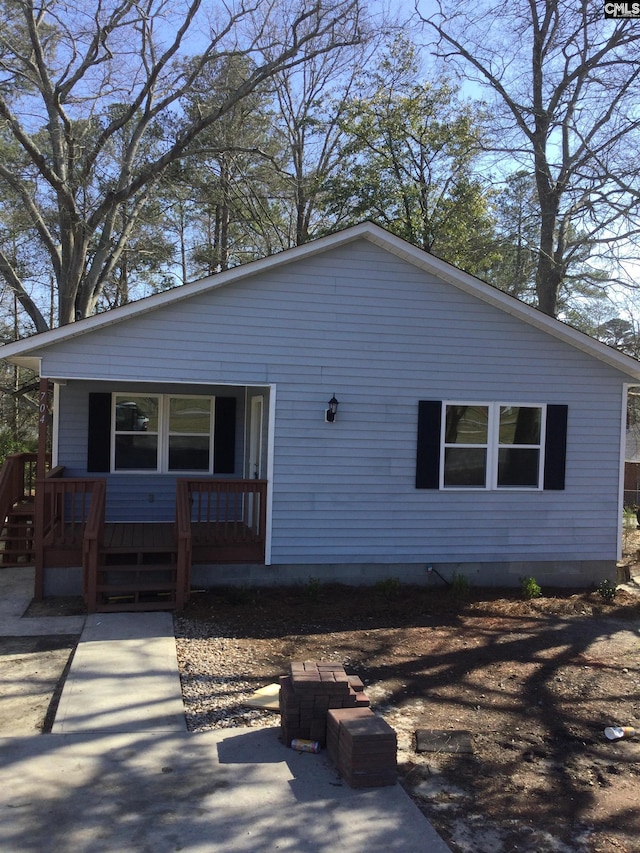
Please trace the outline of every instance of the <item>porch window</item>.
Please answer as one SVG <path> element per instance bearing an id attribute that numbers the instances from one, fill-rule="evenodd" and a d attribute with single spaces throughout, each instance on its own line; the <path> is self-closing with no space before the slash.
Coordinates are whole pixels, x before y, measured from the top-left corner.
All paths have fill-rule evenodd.
<path id="1" fill-rule="evenodd" d="M 114 470 L 158 470 L 158 453 L 160 398 L 154 395 L 115 395 L 115 407 Z"/>
<path id="2" fill-rule="evenodd" d="M 169 406 L 168 419 L 168 471 L 209 471 L 211 454 L 212 399 L 208 398 L 171 397 L 168 401 Z"/>
<path id="3" fill-rule="evenodd" d="M 112 471 L 200 472 L 211 473 L 213 456 L 213 398 L 163 395 L 132 395 L 114 394 L 113 452 Z"/>

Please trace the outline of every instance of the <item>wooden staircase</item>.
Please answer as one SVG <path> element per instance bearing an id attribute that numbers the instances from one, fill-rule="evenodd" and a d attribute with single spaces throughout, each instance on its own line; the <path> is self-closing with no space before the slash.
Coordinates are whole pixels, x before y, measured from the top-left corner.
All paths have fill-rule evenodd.
<path id="1" fill-rule="evenodd" d="M 14 503 L 9 509 L 0 532 L 0 564 L 4 567 L 18 567 L 31 566 L 35 564 L 34 525 L 34 499 L 25 497 Z"/>
<path id="2" fill-rule="evenodd" d="M 36 453 L 14 453 L 7 456 L 0 472 L 0 567 L 21 566 L 35 565 L 35 529 L 34 502 L 37 460 Z"/>
<path id="3" fill-rule="evenodd" d="M 126 525 L 106 524 L 103 544 L 99 550 L 96 584 L 95 611 L 102 612 L 175 610 L 178 604 L 177 549 L 173 525 L 139 523 Z"/>

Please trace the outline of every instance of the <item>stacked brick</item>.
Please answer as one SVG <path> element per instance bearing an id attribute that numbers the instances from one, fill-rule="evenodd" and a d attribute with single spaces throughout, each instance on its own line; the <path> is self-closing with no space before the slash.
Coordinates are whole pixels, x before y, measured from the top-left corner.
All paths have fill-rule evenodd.
<path id="1" fill-rule="evenodd" d="M 352 788 L 375 787 L 395 784 L 397 777 L 397 739 L 395 731 L 381 718 L 377 717 L 371 710 L 360 679 L 355 676 L 348 676 L 340 664 L 314 662 L 293 662 L 291 666 L 291 675 L 280 678 L 281 739 L 287 745 L 297 738 L 315 741 L 328 748 L 329 756 L 341 775 Z"/>
<path id="2" fill-rule="evenodd" d="M 292 662 L 291 667 L 291 674 L 280 678 L 280 690 L 281 740 L 288 746 L 293 739 L 307 739 L 319 742 L 322 747 L 326 746 L 327 713 L 330 709 L 368 707 L 369 701 L 363 691 L 363 685 L 359 678 L 347 675 L 341 664 L 314 662 Z"/>
<path id="3" fill-rule="evenodd" d="M 327 746 L 330 758 L 346 782 L 351 788 L 378 787 L 396 784 L 397 778 L 397 736 L 392 727 L 368 708 L 329 710 L 327 722 Z"/>

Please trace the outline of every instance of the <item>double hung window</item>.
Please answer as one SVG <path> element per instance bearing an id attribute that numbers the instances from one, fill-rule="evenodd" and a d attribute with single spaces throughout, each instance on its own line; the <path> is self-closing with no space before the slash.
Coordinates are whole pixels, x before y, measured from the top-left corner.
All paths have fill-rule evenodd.
<path id="1" fill-rule="evenodd" d="M 527 488 L 536 489 L 541 487 L 544 443 L 543 427 L 545 412 L 545 406 L 531 405 L 445 403 L 442 408 L 443 425 L 443 452 L 441 456 L 441 488 Z"/>
<path id="2" fill-rule="evenodd" d="M 211 473 L 213 464 L 213 398 L 151 394 L 114 394 L 113 414 L 112 471 L 196 472 Z"/>

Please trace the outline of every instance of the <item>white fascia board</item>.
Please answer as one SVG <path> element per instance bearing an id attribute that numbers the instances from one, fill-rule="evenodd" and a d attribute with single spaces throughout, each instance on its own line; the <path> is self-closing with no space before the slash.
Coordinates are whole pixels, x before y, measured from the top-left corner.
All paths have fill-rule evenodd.
<path id="1" fill-rule="evenodd" d="M 41 362 L 41 358 L 37 356 L 30 356 L 27 355 L 23 356 L 19 356 L 9 359 L 11 363 L 20 367 L 32 370 L 37 374 L 40 375 Z M 0 353 L 3 353 L 4 347 L 0 347 Z M 24 341 L 20 341 L 19 343 L 24 343 Z"/>

